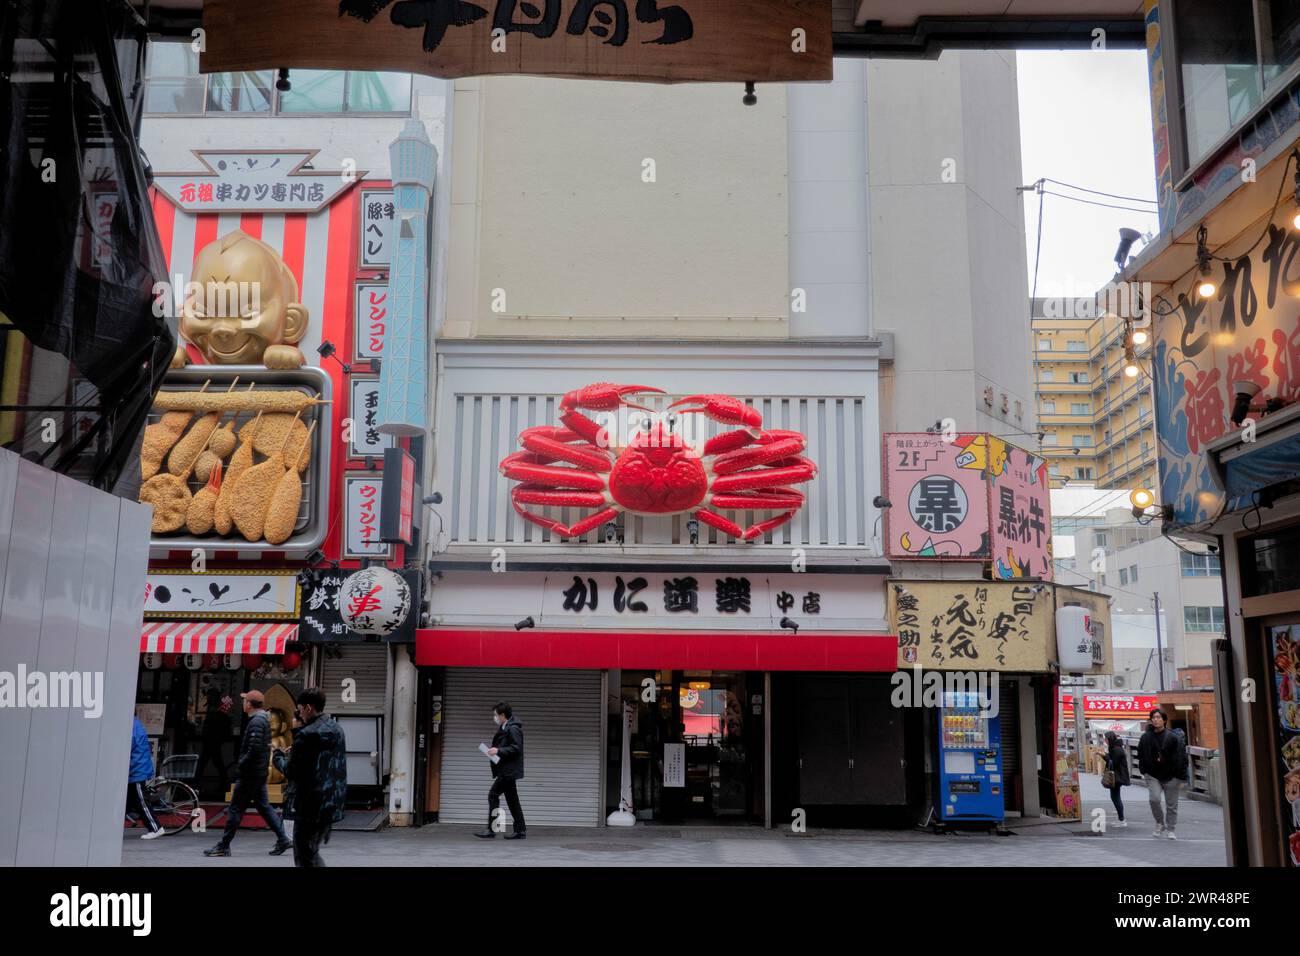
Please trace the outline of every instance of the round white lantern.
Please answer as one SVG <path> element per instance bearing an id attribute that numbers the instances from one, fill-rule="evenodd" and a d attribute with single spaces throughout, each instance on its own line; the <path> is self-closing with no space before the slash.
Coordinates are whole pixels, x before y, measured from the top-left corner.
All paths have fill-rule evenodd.
<path id="1" fill-rule="evenodd" d="M 203 654 L 184 654 L 182 660 L 184 666 L 188 669 L 194 671 L 201 669 L 203 661 Z"/>
<path id="2" fill-rule="evenodd" d="M 160 668 L 162 664 L 162 654 L 155 652 L 148 652 L 143 655 L 142 660 L 145 669 L 152 670 L 156 670 Z"/>
<path id="3" fill-rule="evenodd" d="M 241 669 L 243 665 L 241 654 L 226 654 L 222 656 L 222 665 L 225 670 L 234 671 Z"/>
<path id="4" fill-rule="evenodd" d="M 373 567 L 357 571 L 344 580 L 338 595 L 338 606 L 344 625 L 358 634 L 388 636 L 404 623 L 411 609 L 411 592 L 406 582 L 398 573 L 383 567 Z"/>

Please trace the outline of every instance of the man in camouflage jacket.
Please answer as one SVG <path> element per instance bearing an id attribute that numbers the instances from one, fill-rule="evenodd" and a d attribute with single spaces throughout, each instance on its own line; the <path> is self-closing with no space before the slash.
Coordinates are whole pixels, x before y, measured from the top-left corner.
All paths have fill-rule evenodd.
<path id="1" fill-rule="evenodd" d="M 276 767 L 286 776 L 285 803 L 294 822 L 293 842 L 295 867 L 318 867 L 326 865 L 318 852 L 321 842 L 327 843 L 333 824 L 343 819 L 346 790 L 346 750 L 344 734 L 337 722 L 324 712 L 326 698 L 317 688 L 308 688 L 297 697 L 297 712 L 301 725 L 294 732 L 293 745 L 288 753 L 277 750 L 273 756 Z"/>

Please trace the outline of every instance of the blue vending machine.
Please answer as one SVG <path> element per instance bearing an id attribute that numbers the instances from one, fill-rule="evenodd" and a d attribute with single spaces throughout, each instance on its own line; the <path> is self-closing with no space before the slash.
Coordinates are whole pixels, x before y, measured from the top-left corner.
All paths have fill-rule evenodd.
<path id="1" fill-rule="evenodd" d="M 1000 730 L 996 717 L 991 718 L 981 709 L 979 694 L 945 690 L 939 714 L 940 735 L 939 744 L 938 790 L 936 813 L 938 825 L 969 823 L 1000 825 L 1004 818 L 1004 795 L 1001 769 Z"/>

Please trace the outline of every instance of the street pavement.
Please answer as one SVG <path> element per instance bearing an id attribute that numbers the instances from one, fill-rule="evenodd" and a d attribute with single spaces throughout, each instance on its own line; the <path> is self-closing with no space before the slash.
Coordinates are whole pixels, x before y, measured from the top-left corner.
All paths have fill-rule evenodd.
<path id="1" fill-rule="evenodd" d="M 1113 828 L 1114 808 L 1096 776 L 1086 775 L 1080 779 L 1085 821 L 1064 823 L 1047 818 L 1007 822 L 1012 835 L 969 833 L 938 835 L 920 831 L 848 830 L 812 830 L 802 834 L 744 826 L 666 826 L 638 824 L 635 828 L 531 828 L 525 841 L 481 840 L 472 835 L 476 827 L 441 824 L 367 832 L 335 832 L 322 854 L 329 866 L 387 867 L 452 866 L 718 866 L 881 866 L 938 867 L 968 866 L 1213 867 L 1226 865 L 1222 812 L 1216 804 L 1182 797 L 1177 842 L 1152 838 L 1153 823 L 1144 788 L 1124 788 L 1129 828 Z M 275 838 L 266 830 L 242 831 L 233 842 L 231 858 L 207 859 L 200 852 L 217 841 L 218 833 L 187 833 L 141 842 L 138 830 L 124 832 L 122 866 L 292 867 L 292 855 L 268 856 Z M 1089 828 L 1096 806 L 1106 809 L 1107 830 L 1099 835 Z"/>

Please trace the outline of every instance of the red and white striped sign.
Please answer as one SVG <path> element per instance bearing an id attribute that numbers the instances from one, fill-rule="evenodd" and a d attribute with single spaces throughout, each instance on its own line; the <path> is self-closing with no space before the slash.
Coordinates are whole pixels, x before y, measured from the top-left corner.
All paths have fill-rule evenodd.
<path id="1" fill-rule="evenodd" d="M 140 649 L 142 653 L 246 654 L 283 655 L 286 642 L 297 639 L 298 624 L 250 622 L 150 622 L 145 624 Z"/>

